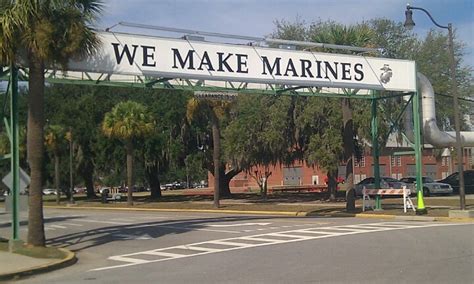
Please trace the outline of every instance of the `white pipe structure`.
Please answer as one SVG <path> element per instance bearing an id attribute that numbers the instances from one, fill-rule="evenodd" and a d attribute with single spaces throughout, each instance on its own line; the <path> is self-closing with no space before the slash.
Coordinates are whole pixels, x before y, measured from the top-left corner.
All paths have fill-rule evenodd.
<path id="1" fill-rule="evenodd" d="M 435 105 L 435 97 L 433 88 L 429 80 L 422 74 L 418 72 L 417 74 L 417 78 L 422 99 L 421 101 L 422 105 L 422 131 L 423 129 L 424 142 L 432 145 L 436 147 L 454 147 L 456 142 L 456 135 L 454 131 L 448 132 L 441 131 L 438 127 L 436 118 Z M 463 147 L 474 147 L 474 132 L 461 131 L 460 134 Z"/>

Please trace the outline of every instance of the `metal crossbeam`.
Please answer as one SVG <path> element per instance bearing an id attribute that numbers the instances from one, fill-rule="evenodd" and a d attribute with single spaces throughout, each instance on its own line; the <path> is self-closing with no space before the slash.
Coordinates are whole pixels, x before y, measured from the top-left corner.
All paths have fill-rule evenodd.
<path id="1" fill-rule="evenodd" d="M 341 88 L 329 88 L 298 86 L 274 84 L 226 81 L 196 80 L 164 77 L 158 78 L 130 75 L 119 75 L 106 73 L 78 72 L 73 71 L 65 72 L 58 70 L 46 70 L 45 76 L 46 82 L 53 84 L 68 84 L 119 87 L 143 88 L 166 89 L 172 89 L 186 91 L 205 91 L 209 92 L 214 91 L 230 91 L 245 94 L 281 95 L 304 96 L 340 98 L 368 99 L 372 99 L 369 91 L 349 92 Z M 28 81 L 28 68 L 22 68 L 19 73 L 19 79 L 22 81 Z M 3 67 L 0 73 L 0 80 L 8 80 L 9 67 Z M 385 98 L 383 96 L 376 99 Z"/>

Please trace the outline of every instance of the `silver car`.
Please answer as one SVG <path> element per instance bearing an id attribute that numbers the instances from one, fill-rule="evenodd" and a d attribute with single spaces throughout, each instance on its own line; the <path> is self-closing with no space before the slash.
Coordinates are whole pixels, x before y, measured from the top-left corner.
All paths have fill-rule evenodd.
<path id="1" fill-rule="evenodd" d="M 404 187 L 402 186 L 407 186 L 408 188 L 407 184 L 399 180 L 389 177 L 380 177 L 380 189 L 387 189 L 391 188 L 400 189 Z M 356 196 L 362 196 L 364 192 L 362 192 L 364 187 L 368 189 L 374 189 L 375 187 L 375 178 L 373 177 L 368 177 L 360 182 L 354 187 L 355 191 L 354 191 Z"/>
<path id="2" fill-rule="evenodd" d="M 449 195 L 453 193 L 453 188 L 449 184 L 437 182 L 432 179 L 433 178 L 427 177 L 422 177 L 423 190 L 423 194 L 424 196 L 428 196 L 438 194 L 442 194 Z M 405 182 L 411 190 L 412 194 L 416 193 L 416 177 L 406 177 L 401 179 L 401 181 Z"/>
<path id="3" fill-rule="evenodd" d="M 52 189 L 48 188 L 47 189 L 43 189 L 43 194 L 46 195 L 55 195 L 57 194 L 57 190 L 56 189 Z"/>

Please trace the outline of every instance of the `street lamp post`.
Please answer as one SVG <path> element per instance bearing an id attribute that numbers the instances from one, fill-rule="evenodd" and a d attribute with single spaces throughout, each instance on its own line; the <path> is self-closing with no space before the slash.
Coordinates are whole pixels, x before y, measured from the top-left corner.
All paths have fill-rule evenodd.
<path id="1" fill-rule="evenodd" d="M 441 25 L 436 22 L 428 11 L 422 8 L 418 7 L 413 7 L 408 4 L 406 8 L 405 14 L 406 18 L 404 26 L 409 29 L 412 29 L 415 25 L 415 24 L 412 18 L 412 10 L 420 10 L 427 14 L 430 19 L 437 27 L 448 30 L 448 38 L 449 42 L 448 44 L 450 56 L 450 71 L 453 96 L 454 118 L 455 122 L 456 144 L 455 142 L 458 163 L 459 181 L 460 205 L 460 210 L 465 210 L 465 188 L 464 184 L 463 163 L 463 149 L 461 141 L 460 130 L 459 104 L 458 99 L 458 92 L 456 80 L 456 66 L 454 50 L 453 35 L 452 24 L 450 23 L 446 26 Z"/>

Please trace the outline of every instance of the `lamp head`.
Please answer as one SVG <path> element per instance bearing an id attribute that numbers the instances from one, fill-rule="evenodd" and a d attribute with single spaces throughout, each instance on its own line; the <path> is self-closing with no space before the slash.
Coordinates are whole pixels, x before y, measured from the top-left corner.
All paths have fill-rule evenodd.
<path id="1" fill-rule="evenodd" d="M 411 9 L 410 5 L 407 5 L 407 8 L 405 12 L 406 19 L 405 20 L 404 27 L 410 30 L 415 26 L 415 24 L 412 18 L 412 15 L 413 13 Z"/>

